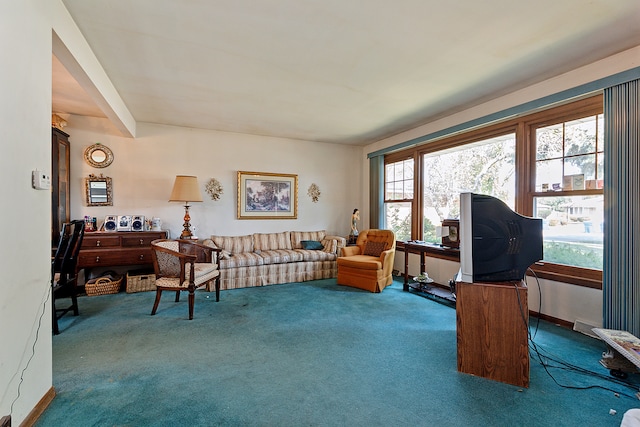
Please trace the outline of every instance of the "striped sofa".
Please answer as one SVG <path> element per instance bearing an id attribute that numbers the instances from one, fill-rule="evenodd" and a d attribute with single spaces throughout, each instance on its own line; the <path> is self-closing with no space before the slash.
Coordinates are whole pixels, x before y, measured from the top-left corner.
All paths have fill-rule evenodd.
<path id="1" fill-rule="evenodd" d="M 240 236 L 212 236 L 202 242 L 206 245 L 221 249 L 219 265 L 220 271 L 220 289 L 228 289 L 261 286 L 337 277 L 337 258 L 341 249 L 346 243 L 346 239 L 338 236 L 327 236 L 325 230 L 320 231 L 288 231 L 276 233 L 258 233 Z"/>

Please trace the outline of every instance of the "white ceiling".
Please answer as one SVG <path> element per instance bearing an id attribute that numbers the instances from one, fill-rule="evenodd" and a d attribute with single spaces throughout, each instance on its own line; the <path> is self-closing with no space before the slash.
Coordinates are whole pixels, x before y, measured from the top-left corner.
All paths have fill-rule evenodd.
<path id="1" fill-rule="evenodd" d="M 136 121 L 328 142 L 363 145 L 554 76 L 640 44 L 640 0 L 446 0 L 173 0 L 62 0 Z M 59 62 L 53 61 L 53 112 L 105 116 Z"/>

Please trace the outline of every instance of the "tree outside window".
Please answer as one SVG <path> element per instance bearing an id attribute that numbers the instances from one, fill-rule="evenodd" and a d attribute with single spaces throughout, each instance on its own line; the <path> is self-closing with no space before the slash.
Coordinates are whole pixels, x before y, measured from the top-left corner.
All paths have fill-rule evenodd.
<path id="1" fill-rule="evenodd" d="M 423 154 L 423 235 L 423 240 L 438 244 L 440 240 L 435 229 L 446 219 L 459 219 L 459 196 L 461 192 L 471 192 L 490 195 L 502 200 L 513 209 L 515 202 L 515 134 L 509 133 L 441 152 Z"/>

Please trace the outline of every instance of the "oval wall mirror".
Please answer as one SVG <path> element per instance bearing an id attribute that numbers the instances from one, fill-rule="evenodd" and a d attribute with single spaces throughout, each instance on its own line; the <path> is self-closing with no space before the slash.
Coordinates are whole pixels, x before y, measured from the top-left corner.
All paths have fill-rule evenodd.
<path id="1" fill-rule="evenodd" d="M 114 158 L 113 153 L 107 146 L 97 143 L 86 148 L 84 155 L 87 162 L 90 165 L 97 168 L 103 168 L 108 166 L 112 163 Z"/>

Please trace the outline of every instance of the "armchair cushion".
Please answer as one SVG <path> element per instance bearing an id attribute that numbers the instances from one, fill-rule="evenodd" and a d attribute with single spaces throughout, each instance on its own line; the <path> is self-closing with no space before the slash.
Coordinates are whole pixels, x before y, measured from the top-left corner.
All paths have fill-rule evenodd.
<path id="1" fill-rule="evenodd" d="M 194 283 L 196 287 L 198 287 L 206 283 L 215 278 L 219 275 L 218 265 L 211 263 L 194 263 Z M 188 283 L 190 276 L 190 269 L 187 264 L 185 267 L 185 281 Z"/>
<path id="2" fill-rule="evenodd" d="M 354 268 L 364 270 L 377 270 L 382 269 L 382 262 L 378 258 L 374 258 L 370 256 L 364 255 L 356 255 L 352 256 L 340 258 L 340 266 Z"/>
<path id="3" fill-rule="evenodd" d="M 363 255 L 367 255 L 377 257 L 379 257 L 381 253 L 385 250 L 386 246 L 386 242 L 384 242 L 366 241 Z"/>

